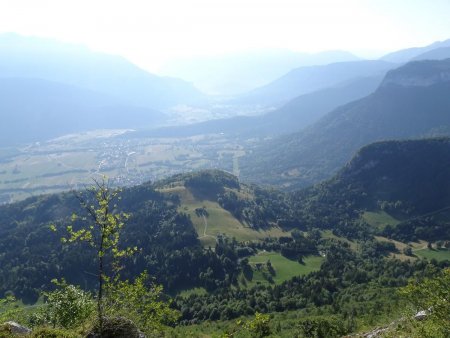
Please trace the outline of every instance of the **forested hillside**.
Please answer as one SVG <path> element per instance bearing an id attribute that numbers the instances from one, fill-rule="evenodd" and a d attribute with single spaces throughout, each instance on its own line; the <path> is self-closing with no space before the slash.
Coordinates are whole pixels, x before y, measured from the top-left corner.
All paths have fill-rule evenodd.
<path id="1" fill-rule="evenodd" d="M 133 277 L 145 270 L 164 286 L 165 292 L 174 298 L 172 307 L 180 312 L 179 325 L 187 325 L 186 330 L 207 330 L 204 321 L 224 321 L 247 315 L 293 311 L 303 318 L 316 318 L 313 327 L 325 325 L 332 336 L 343 335 L 398 315 L 406 301 L 397 295 L 397 289 L 406 285 L 409 277 L 421 278 L 433 276 L 433 272 L 449 265 L 449 252 L 446 248 L 450 234 L 449 192 L 450 138 L 380 142 L 365 147 L 333 178 L 310 188 L 288 194 L 241 183 L 234 175 L 216 170 L 180 174 L 159 182 L 124 189 L 116 210 L 130 213 L 118 247 L 136 247 L 138 252 L 123 261 L 122 278 Z M 96 284 L 96 263 L 94 250 L 85 244 L 68 245 L 61 242 L 72 219 L 75 231 L 86 224 L 86 209 L 80 206 L 80 199 L 90 201 L 90 195 L 83 191 L 35 197 L 0 207 L 0 291 L 2 295 L 14 295 L 26 303 L 35 303 L 42 291 L 52 289 L 52 278 L 63 278 L 69 282 L 92 290 Z M 271 326 L 287 337 L 306 328 L 289 321 L 278 321 L 277 327 Z M 424 240 L 428 241 L 428 249 L 421 247 Z M 430 263 L 421 257 L 434 257 Z M 107 255 L 106 265 L 113 263 Z M 227 330 L 237 330 L 228 324 Z M 173 333 L 184 328 L 179 326 Z"/>
<path id="2" fill-rule="evenodd" d="M 261 248 L 274 249 L 290 259 L 318 253 L 316 239 L 309 243 L 298 231 L 332 230 L 336 235 L 356 239 L 366 239 L 377 234 L 404 240 L 437 240 L 450 237 L 448 220 L 441 212 L 450 206 L 447 169 L 450 164 L 450 139 L 430 139 L 432 140 L 376 143 L 362 149 L 355 158 L 332 179 L 316 186 L 290 194 L 243 185 L 232 175 L 218 171 L 209 171 L 180 175 L 152 185 L 148 184 L 124 190 L 119 209 L 131 213 L 123 240 L 123 245 L 135 245 L 141 249 L 126 273 L 131 274 L 146 269 L 171 292 L 181 288 L 202 286 L 213 289 L 236 283 L 240 271 L 239 258 L 254 254 Z M 95 282 L 90 273 L 93 269 L 89 248 L 81 251 L 76 247 L 66 247 L 59 241 L 72 213 L 83 215 L 85 211 L 81 208 L 75 195 L 71 193 L 30 198 L 22 202 L 1 207 L 1 238 L 0 245 L 2 292 L 12 291 L 18 296 L 30 302 L 36 300 L 38 291 L 46 286 L 52 278 L 64 276 L 70 282 L 90 286 Z M 375 228 L 365 221 L 363 212 L 386 212 L 399 221 L 396 227 Z M 56 234 L 50 231 L 49 224 L 56 224 L 59 230 Z M 250 244 L 250 239 L 259 239 L 260 244 Z M 438 223 L 433 213 L 441 213 Z M 266 242 L 264 236 L 272 238 L 275 242 Z"/>
<path id="3" fill-rule="evenodd" d="M 305 224 L 312 221 L 318 226 L 327 228 L 350 237 L 361 236 L 361 232 L 381 233 L 402 240 L 413 241 L 424 239 L 433 241 L 450 237 L 450 224 L 447 210 L 450 206 L 449 184 L 450 180 L 448 169 L 450 162 L 450 139 L 446 138 L 403 141 L 387 141 L 372 144 L 361 149 L 352 160 L 331 179 L 304 190 L 293 193 L 293 200 L 297 207 L 297 219 L 302 219 Z M 364 217 L 366 212 L 389 214 L 392 219 L 379 228 L 372 228 Z"/>

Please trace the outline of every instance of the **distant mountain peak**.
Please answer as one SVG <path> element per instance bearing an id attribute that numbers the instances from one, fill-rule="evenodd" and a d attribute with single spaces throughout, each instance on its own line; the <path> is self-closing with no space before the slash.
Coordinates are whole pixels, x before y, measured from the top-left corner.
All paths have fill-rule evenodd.
<path id="1" fill-rule="evenodd" d="M 411 87 L 427 87 L 439 83 L 450 82 L 450 58 L 442 61 L 431 60 L 417 61 L 411 62 L 401 67 L 388 72 L 380 87 L 392 86 Z"/>

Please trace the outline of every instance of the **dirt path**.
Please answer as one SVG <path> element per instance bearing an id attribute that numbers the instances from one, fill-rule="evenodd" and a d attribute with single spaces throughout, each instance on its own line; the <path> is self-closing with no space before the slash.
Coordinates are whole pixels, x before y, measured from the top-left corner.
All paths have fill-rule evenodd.
<path id="1" fill-rule="evenodd" d="M 203 236 L 199 237 L 200 238 L 211 237 L 215 239 L 216 239 L 218 238 L 212 235 L 208 235 L 206 234 L 208 226 L 207 217 L 206 219 L 205 215 L 202 215 L 202 216 L 204 223 L 205 227 L 204 228 Z"/>

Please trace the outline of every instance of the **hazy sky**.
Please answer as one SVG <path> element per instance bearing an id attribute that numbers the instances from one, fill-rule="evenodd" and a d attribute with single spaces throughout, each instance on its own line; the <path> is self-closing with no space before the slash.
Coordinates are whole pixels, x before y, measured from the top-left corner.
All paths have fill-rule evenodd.
<path id="1" fill-rule="evenodd" d="M 85 44 L 94 49 L 122 55 L 145 68 L 155 72 L 164 60 L 197 55 L 212 55 L 242 50 L 266 48 L 286 48 L 297 51 L 314 52 L 333 49 L 349 50 L 362 56 L 414 46 L 425 45 L 435 41 L 450 38 L 450 0 L 158 0 L 11 0 L 0 0 L 0 31 L 55 38 L 59 40 Z"/>

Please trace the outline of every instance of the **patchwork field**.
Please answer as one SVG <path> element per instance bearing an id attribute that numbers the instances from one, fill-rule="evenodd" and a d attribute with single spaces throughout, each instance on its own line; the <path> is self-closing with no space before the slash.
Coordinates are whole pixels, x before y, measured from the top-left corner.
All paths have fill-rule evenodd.
<path id="1" fill-rule="evenodd" d="M 207 169 L 219 167 L 239 173 L 239 157 L 245 153 L 242 145 L 221 135 L 205 135 L 175 139 L 176 138 L 133 138 L 130 131 L 101 130 L 71 135 L 14 149 L 8 148 L 0 148 L 0 204 L 23 199 L 35 195 L 72 189 L 92 183 L 92 178 L 99 175 L 107 175 L 116 185 L 125 186 L 139 184 L 145 181 L 161 179 L 177 173 L 201 169 Z"/>

